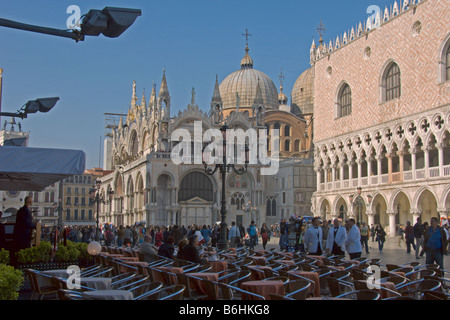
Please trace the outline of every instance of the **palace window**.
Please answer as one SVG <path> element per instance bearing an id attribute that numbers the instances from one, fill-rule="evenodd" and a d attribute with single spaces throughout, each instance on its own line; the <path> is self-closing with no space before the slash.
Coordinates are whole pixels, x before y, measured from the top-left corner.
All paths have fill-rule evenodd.
<path id="1" fill-rule="evenodd" d="M 352 93 L 349 85 L 348 84 L 344 84 L 340 91 L 338 98 L 338 117 L 344 117 L 352 114 Z"/>
<path id="2" fill-rule="evenodd" d="M 391 63 L 386 70 L 385 75 L 383 81 L 384 90 L 385 92 L 383 101 L 387 102 L 400 97 L 401 95 L 401 74 L 399 66 L 395 63 Z"/>
<path id="3" fill-rule="evenodd" d="M 450 80 L 450 44 L 447 49 L 446 56 L 446 79 L 447 81 Z"/>

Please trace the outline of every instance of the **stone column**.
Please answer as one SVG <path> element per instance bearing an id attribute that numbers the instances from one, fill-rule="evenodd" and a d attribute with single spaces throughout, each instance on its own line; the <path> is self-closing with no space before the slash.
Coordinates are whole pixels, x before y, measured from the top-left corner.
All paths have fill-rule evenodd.
<path id="1" fill-rule="evenodd" d="M 335 165 L 332 165 L 331 169 L 332 171 L 332 190 L 335 190 L 335 178 L 336 170 Z"/>
<path id="2" fill-rule="evenodd" d="M 398 151 L 397 154 L 399 158 L 399 167 L 400 181 L 398 182 L 403 182 L 404 163 L 404 151 Z"/>
<path id="3" fill-rule="evenodd" d="M 372 212 L 368 210 L 367 209 L 366 213 L 368 217 L 368 227 L 370 228 L 371 225 L 374 224 L 375 219 L 373 218 L 375 218 L 375 214 Z"/>
<path id="4" fill-rule="evenodd" d="M 349 173 L 349 187 L 352 188 L 353 188 L 353 181 L 352 183 L 353 177 L 353 170 L 352 166 L 353 168 L 354 161 L 349 161 L 348 165 Z"/>
<path id="5" fill-rule="evenodd" d="M 383 157 L 382 155 L 378 155 L 377 158 L 377 168 L 378 180 L 378 184 L 381 184 L 382 166 L 382 161 Z"/>
<path id="6" fill-rule="evenodd" d="M 367 163 L 367 173 L 368 185 L 371 185 L 372 183 L 372 162 L 373 158 L 371 157 L 370 157 L 366 159 Z"/>
<path id="7" fill-rule="evenodd" d="M 389 183 L 392 183 L 392 155 L 390 154 L 386 154 L 386 156 L 388 159 L 388 179 Z"/>
<path id="8" fill-rule="evenodd" d="M 345 162 L 341 161 L 343 162 L 340 162 L 340 174 L 341 188 L 343 188 L 344 174 L 344 168 Z"/>
<path id="9" fill-rule="evenodd" d="M 362 165 L 363 159 L 357 159 L 357 163 L 358 177 L 358 186 L 361 186 L 362 185 L 361 181 L 362 177 Z"/>
<path id="10" fill-rule="evenodd" d="M 443 177 L 444 175 L 444 145 L 441 141 L 441 143 L 439 143 L 437 147 L 438 149 L 439 169 L 439 173 L 440 177 Z"/>
<path id="11" fill-rule="evenodd" d="M 411 158 L 411 163 L 412 179 L 414 182 L 416 175 L 416 155 L 417 151 L 416 148 L 412 148 L 411 150 L 410 148 Z"/>
<path id="12" fill-rule="evenodd" d="M 395 237 L 396 233 L 396 212 L 387 212 L 387 213 L 389 217 L 389 237 Z"/>
<path id="13" fill-rule="evenodd" d="M 425 145 L 422 149 L 424 152 L 424 158 L 425 178 L 429 178 L 429 148 L 426 146 Z"/>
<path id="14" fill-rule="evenodd" d="M 325 186 L 323 190 L 322 191 L 321 184 L 322 184 L 321 182 L 322 168 L 319 166 L 314 167 L 314 169 L 316 172 L 317 190 L 320 192 L 325 190 Z M 219 202 L 219 208 L 220 206 L 220 199 Z M 326 185 L 326 179 L 324 179 Z"/>

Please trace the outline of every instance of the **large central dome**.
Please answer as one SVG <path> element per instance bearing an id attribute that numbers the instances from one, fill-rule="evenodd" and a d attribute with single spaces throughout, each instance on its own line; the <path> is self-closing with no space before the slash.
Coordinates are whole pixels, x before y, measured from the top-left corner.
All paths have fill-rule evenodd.
<path id="1" fill-rule="evenodd" d="M 278 92 L 272 80 L 265 74 L 257 70 L 253 69 L 253 61 L 248 52 L 249 50 L 247 45 L 245 55 L 241 62 L 241 69 L 231 74 L 223 80 L 219 87 L 220 93 L 223 103 L 223 109 L 236 109 L 237 103 L 237 93 L 239 97 L 239 108 L 250 108 L 254 105 L 258 83 L 259 83 L 262 94 L 264 104 L 267 109 L 274 109 L 278 107 Z"/>

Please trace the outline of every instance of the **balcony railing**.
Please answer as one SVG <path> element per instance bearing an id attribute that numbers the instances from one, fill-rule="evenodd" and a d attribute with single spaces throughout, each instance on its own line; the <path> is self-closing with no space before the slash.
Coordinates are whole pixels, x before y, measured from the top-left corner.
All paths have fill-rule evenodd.
<path id="1" fill-rule="evenodd" d="M 411 170 L 400 172 L 394 172 L 390 174 L 373 175 L 369 177 L 365 177 L 341 180 L 337 179 L 334 184 L 330 182 L 327 182 L 319 184 L 319 191 L 349 189 L 366 186 L 377 186 L 392 183 L 400 183 L 405 182 L 410 183 L 414 181 L 419 181 L 425 179 L 437 179 L 445 177 L 450 177 L 450 165 L 446 165 L 442 167 L 436 167 L 416 169 L 415 171 Z"/>

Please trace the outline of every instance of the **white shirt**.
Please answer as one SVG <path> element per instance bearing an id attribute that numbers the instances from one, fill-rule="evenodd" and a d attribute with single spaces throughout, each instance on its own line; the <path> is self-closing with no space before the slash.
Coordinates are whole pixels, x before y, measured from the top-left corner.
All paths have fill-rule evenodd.
<path id="1" fill-rule="evenodd" d="M 322 240 L 321 242 L 322 236 L 322 230 L 321 228 L 312 226 L 312 227 L 308 228 L 305 233 L 304 240 L 305 245 L 308 252 L 314 253 L 318 251 L 318 245 L 320 245 L 320 247 L 323 253 Z"/>
<path id="2" fill-rule="evenodd" d="M 346 248 L 348 253 L 355 253 L 362 252 L 361 242 L 361 238 L 359 228 L 355 225 L 353 225 L 347 235 L 347 239 L 345 243 Z"/>
<path id="3" fill-rule="evenodd" d="M 330 253 L 333 248 L 333 243 L 336 242 L 339 247 L 340 247 L 342 251 L 345 251 L 345 243 L 347 238 L 347 234 L 346 230 L 343 226 L 339 226 L 335 237 L 335 231 L 336 227 L 334 227 L 330 228 L 327 239 L 326 248 L 330 251 Z"/>

